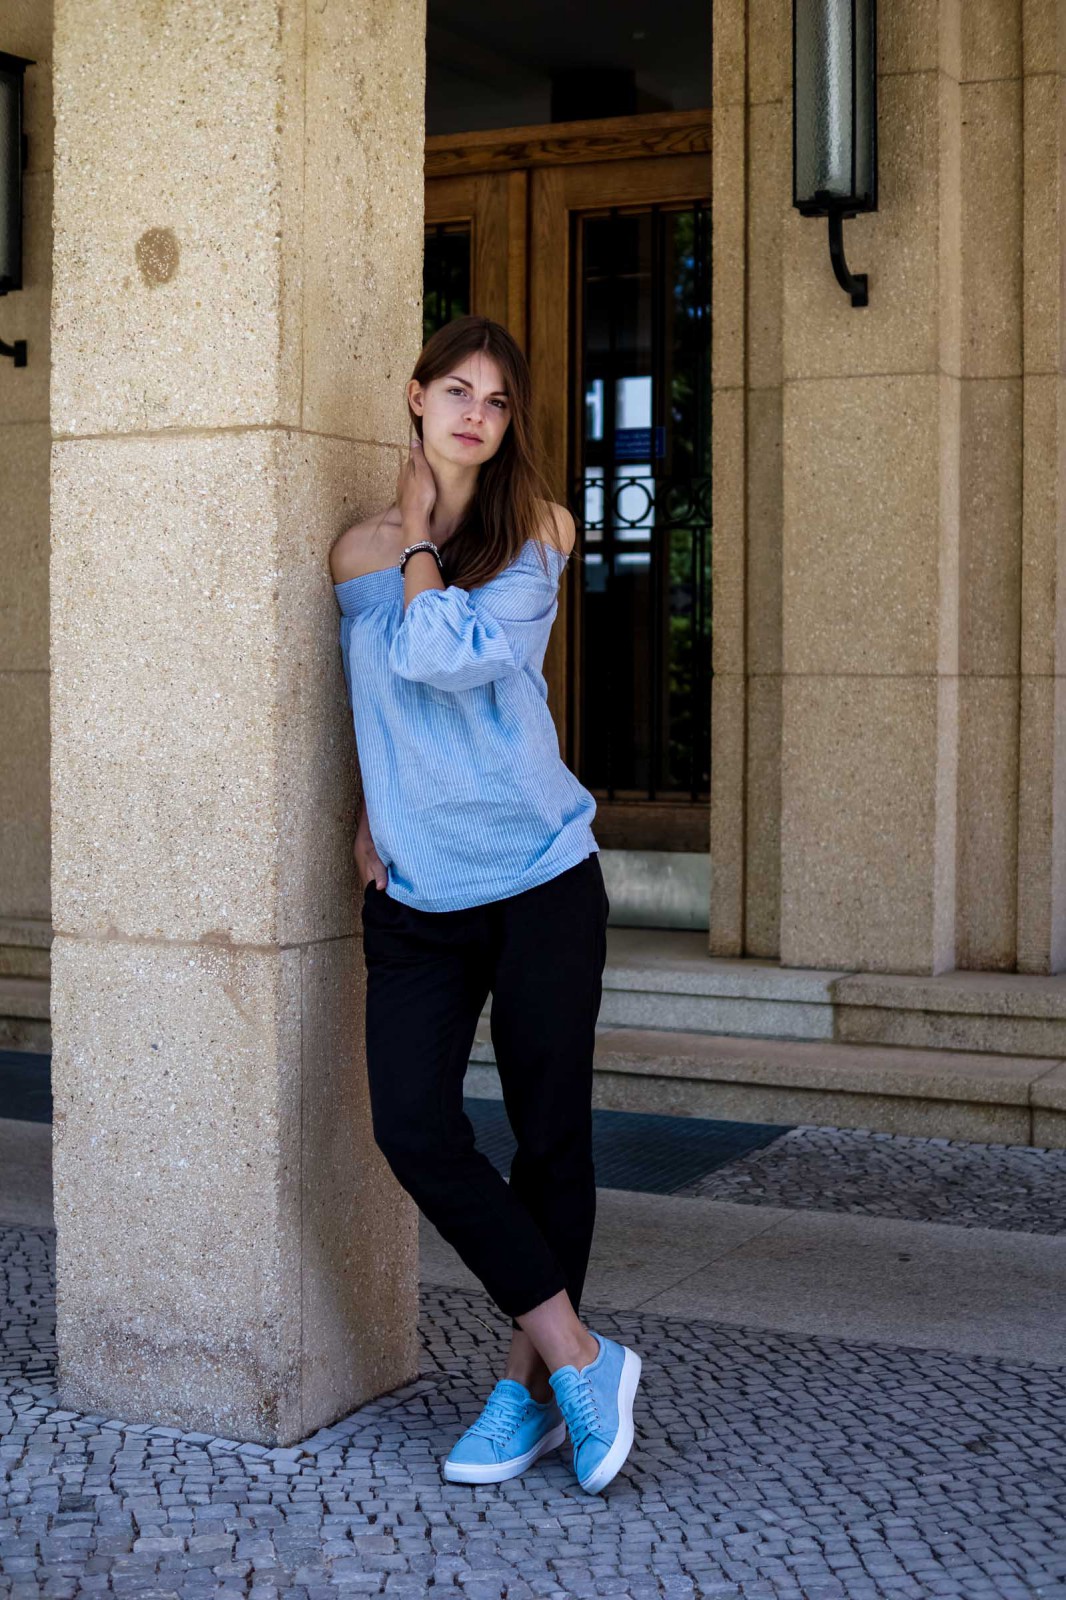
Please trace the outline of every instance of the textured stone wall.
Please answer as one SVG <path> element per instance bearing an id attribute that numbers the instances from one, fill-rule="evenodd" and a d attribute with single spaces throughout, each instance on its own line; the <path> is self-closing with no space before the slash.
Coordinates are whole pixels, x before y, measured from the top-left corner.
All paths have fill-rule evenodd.
<path id="1" fill-rule="evenodd" d="M 389 498 L 407 428 L 402 388 L 421 343 L 424 0 L 333 0 L 329 6 L 200 0 L 130 5 L 121 0 L 57 0 L 54 37 L 56 154 L 52 394 L 52 1026 L 60 1369 L 63 1404 L 275 1443 L 290 1442 L 417 1373 L 417 1215 L 373 1144 L 361 1048 L 362 966 L 351 857 L 357 780 L 327 551 L 339 531 Z"/>
<path id="2" fill-rule="evenodd" d="M 826 221 L 802 218 L 791 204 L 791 7 L 786 0 L 716 0 L 714 262 L 715 651 L 711 950 L 779 958 L 788 965 L 924 973 L 957 967 L 1057 972 L 1066 961 L 1062 831 L 1066 816 L 1057 645 L 1064 609 L 1056 576 L 1063 544 L 1061 303 L 1064 10 L 1058 0 L 908 0 L 878 9 L 879 210 L 844 224 L 848 266 L 870 276 L 869 306 L 854 309 L 830 270 Z"/>

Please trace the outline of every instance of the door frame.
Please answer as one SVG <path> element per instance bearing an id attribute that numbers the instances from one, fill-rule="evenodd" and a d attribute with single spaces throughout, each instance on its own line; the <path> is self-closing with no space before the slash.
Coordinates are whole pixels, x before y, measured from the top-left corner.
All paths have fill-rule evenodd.
<path id="1" fill-rule="evenodd" d="M 528 354 L 529 344 L 528 308 L 533 296 L 526 296 L 530 172 L 534 169 L 592 162 L 631 161 L 639 158 L 711 153 L 711 109 L 707 108 L 545 124 L 522 125 L 450 135 L 427 136 L 425 143 L 426 224 L 480 220 L 472 238 L 471 292 L 483 306 L 482 313 L 504 324 Z"/>
<path id="2" fill-rule="evenodd" d="M 425 140 L 426 224 L 471 223 L 471 305 L 506 326 L 527 354 L 534 377 L 535 423 L 544 454 L 544 468 L 555 498 L 567 504 L 570 405 L 569 364 L 574 315 L 569 295 L 571 212 L 615 206 L 643 209 L 651 200 L 669 204 L 712 199 L 712 114 L 710 108 L 504 128 L 429 137 Z M 599 801 L 596 817 L 611 848 L 706 850 L 710 801 L 667 800 Z M 572 568 L 567 567 L 560 587 L 559 624 L 552 632 L 544 666 L 549 702 L 565 755 L 580 735 L 574 667 L 580 657 L 579 614 Z"/>

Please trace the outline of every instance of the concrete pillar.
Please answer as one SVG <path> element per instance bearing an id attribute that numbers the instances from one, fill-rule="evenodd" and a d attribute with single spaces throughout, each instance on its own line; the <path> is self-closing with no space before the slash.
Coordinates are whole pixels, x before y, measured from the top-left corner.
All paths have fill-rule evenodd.
<path id="1" fill-rule="evenodd" d="M 1020 678 L 1017 790 L 1016 948 L 1018 971 L 1049 973 L 1066 971 L 1066 383 L 1066 273 L 1066 0 L 1027 0 L 1019 46 L 1008 59 L 1018 72 L 1020 179 L 1015 165 L 1015 185 L 1021 192 L 1020 351 L 1021 429 L 1020 470 L 1021 489 L 1018 629 Z"/>
<path id="2" fill-rule="evenodd" d="M 0 359 L 0 559 L 0 729 L 0 973 L 28 979 L 47 977 L 50 922 L 48 567 L 49 555 L 49 312 L 51 285 L 52 131 L 50 86 L 51 5 L 37 0 L 8 0 L 3 9 L 2 50 L 33 60 L 24 80 L 28 163 L 23 175 L 23 289 L 0 297 L 0 336 L 6 343 L 27 340 L 27 366 L 17 369 L 9 358 Z M 0 1045 L 47 1049 L 47 1026 L 43 1017 L 0 1017 Z"/>
<path id="3" fill-rule="evenodd" d="M 870 305 L 854 309 L 830 269 L 826 222 L 803 218 L 789 205 L 783 225 L 783 666 L 781 959 L 785 964 L 933 973 L 954 967 L 958 675 L 960 348 L 960 81 L 958 0 L 941 0 L 938 6 L 879 7 L 879 210 L 844 225 L 849 267 L 870 274 Z"/>
<path id="4" fill-rule="evenodd" d="M 61 1404 L 274 1444 L 287 1443 L 417 1374 L 417 1215 L 372 1143 L 361 1046 L 362 972 L 351 855 L 357 793 L 327 551 L 339 531 L 390 497 L 406 427 L 402 387 L 421 342 L 424 0 L 334 0 L 328 7 L 200 0 L 132 7 L 119 0 L 57 0 L 55 26 L 56 173 L 51 565 L 54 1129 Z"/>

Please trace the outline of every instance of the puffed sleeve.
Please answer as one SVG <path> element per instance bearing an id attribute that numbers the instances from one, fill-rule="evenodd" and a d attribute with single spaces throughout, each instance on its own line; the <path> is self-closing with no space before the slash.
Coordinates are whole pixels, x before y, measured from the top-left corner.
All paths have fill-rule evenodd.
<path id="1" fill-rule="evenodd" d="M 388 663 L 399 676 L 444 690 L 462 690 L 481 685 L 521 669 L 529 660 L 541 659 L 557 609 L 557 581 L 523 565 L 513 564 L 488 582 L 468 592 L 458 585 L 420 591 L 409 604 L 389 647 Z"/>

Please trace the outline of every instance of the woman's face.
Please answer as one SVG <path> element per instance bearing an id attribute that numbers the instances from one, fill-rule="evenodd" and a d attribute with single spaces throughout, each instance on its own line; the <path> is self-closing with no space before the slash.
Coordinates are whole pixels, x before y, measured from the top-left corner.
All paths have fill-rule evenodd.
<path id="1" fill-rule="evenodd" d="M 455 358 L 454 369 L 432 380 L 424 388 L 413 378 L 408 385 L 408 397 L 412 410 L 421 415 L 423 445 L 428 455 L 466 466 L 480 464 L 495 456 L 511 420 L 511 409 L 503 373 L 494 358 L 483 351 Z"/>

